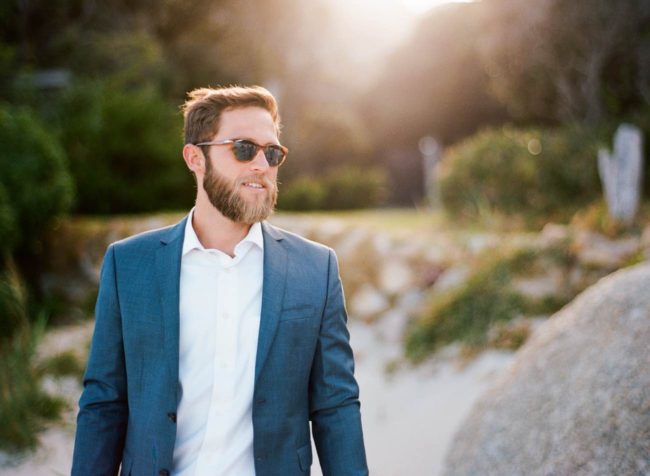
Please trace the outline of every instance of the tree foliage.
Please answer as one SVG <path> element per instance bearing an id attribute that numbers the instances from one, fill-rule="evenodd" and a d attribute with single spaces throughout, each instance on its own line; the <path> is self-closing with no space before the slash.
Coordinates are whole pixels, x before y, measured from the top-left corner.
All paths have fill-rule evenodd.
<path id="1" fill-rule="evenodd" d="M 485 0 L 484 38 L 480 43 L 481 58 L 489 72 L 491 89 L 496 96 L 515 116 L 526 119 L 537 118 L 556 122 L 585 121 L 594 124 L 609 118 L 624 116 L 643 104 L 650 105 L 650 3 L 645 0 L 628 0 L 617 2 L 606 0 L 575 1 L 567 0 L 538 0 L 532 9 L 529 3 L 516 0 Z"/>

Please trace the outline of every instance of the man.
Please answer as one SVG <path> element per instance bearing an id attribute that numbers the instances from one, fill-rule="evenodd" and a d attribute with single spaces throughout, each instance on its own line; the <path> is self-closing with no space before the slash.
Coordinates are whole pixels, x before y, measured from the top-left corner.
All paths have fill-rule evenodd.
<path id="1" fill-rule="evenodd" d="M 334 251 L 269 225 L 264 220 L 271 214 L 277 198 L 276 175 L 288 151 L 279 142 L 279 115 L 274 97 L 260 86 L 193 90 L 184 106 L 184 159 L 197 181 L 196 205 L 185 219 L 174 226 L 147 232 L 113 244 L 108 248 L 101 273 L 94 334 L 78 416 L 72 475 L 116 475 L 120 464 L 124 475 L 288 476 L 309 474 L 312 461 L 309 420 L 324 475 L 367 475 L 358 398 L 343 297 Z"/>

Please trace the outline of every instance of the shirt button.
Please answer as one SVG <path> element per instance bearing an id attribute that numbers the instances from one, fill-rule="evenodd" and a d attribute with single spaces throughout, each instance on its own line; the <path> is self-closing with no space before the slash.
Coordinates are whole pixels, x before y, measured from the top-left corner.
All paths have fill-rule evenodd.
<path id="1" fill-rule="evenodd" d="M 228 313 L 224 313 L 223 316 L 225 320 L 229 320 L 230 318 L 230 314 Z"/>

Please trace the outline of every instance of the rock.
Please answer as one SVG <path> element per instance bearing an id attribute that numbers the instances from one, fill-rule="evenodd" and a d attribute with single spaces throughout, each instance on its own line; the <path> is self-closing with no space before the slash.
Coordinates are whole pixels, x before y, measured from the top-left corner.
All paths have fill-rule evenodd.
<path id="1" fill-rule="evenodd" d="M 393 295 L 408 290 L 413 284 L 413 274 L 409 266 L 400 259 L 390 258 L 385 261 L 381 267 L 379 275 L 379 286 L 386 294 Z"/>
<path id="2" fill-rule="evenodd" d="M 470 273 L 470 271 L 468 267 L 464 265 L 457 265 L 449 268 L 439 275 L 433 287 L 436 292 L 445 292 L 463 284 L 467 279 Z"/>
<path id="3" fill-rule="evenodd" d="M 550 246 L 561 243 L 569 239 L 570 235 L 569 227 L 565 225 L 562 225 L 548 222 L 543 228 L 539 237 L 540 246 L 545 247 Z"/>
<path id="4" fill-rule="evenodd" d="M 609 276 L 590 288 L 539 328 L 519 352 L 513 365 L 479 401 L 457 434 L 447 456 L 444 475 L 650 475 L 650 312 L 650 264 L 645 263 Z"/>
<path id="5" fill-rule="evenodd" d="M 481 234 L 477 233 L 471 235 L 467 237 L 466 244 L 467 249 L 473 254 L 477 254 L 484 251 L 488 249 L 496 248 L 500 244 L 501 238 L 494 234 Z"/>
<path id="6" fill-rule="evenodd" d="M 616 240 L 611 240 L 597 233 L 583 232 L 577 235 L 575 243 L 577 250 L 577 257 L 580 263 L 585 266 L 604 267 L 615 269 L 624 265 L 626 259 L 635 254 L 639 249 L 640 242 L 639 238 L 632 237 Z"/>
<path id="7" fill-rule="evenodd" d="M 566 283 L 563 270 L 554 267 L 547 269 L 545 273 L 532 276 L 518 277 L 513 280 L 512 285 L 515 290 L 527 297 L 535 299 L 541 299 L 550 296 L 562 295 L 565 291 Z"/>
<path id="8" fill-rule="evenodd" d="M 362 320 L 370 320 L 375 317 L 380 313 L 384 311 L 389 307 L 389 303 L 385 296 L 380 291 L 368 284 L 365 284 L 351 297 L 349 305 L 351 315 Z"/>

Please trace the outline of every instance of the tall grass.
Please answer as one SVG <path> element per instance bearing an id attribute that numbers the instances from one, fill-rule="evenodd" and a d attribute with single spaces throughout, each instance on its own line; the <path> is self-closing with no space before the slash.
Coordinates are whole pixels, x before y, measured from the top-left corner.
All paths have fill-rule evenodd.
<path id="1" fill-rule="evenodd" d="M 40 385 L 40 374 L 33 364 L 36 347 L 44 333 L 46 318 L 41 316 L 33 322 L 28 319 L 26 292 L 17 273 L 10 265 L 7 270 L 0 275 L 0 308 L 13 310 L 12 318 L 17 324 L 13 325 L 11 335 L 0 336 L 0 449 L 12 452 L 33 448 L 38 443 L 37 435 L 47 420 L 57 419 L 64 405 L 63 401 L 44 392 Z M 5 319 L 8 315 L 4 313 L 0 319 Z"/>

